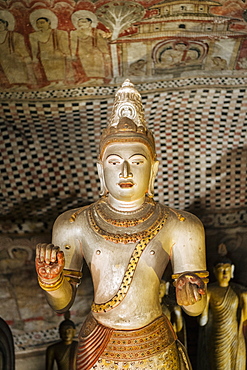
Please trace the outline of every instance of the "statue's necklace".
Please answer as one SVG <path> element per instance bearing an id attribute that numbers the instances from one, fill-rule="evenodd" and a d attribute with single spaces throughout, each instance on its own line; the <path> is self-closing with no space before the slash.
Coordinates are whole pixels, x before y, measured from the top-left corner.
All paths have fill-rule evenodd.
<path id="1" fill-rule="evenodd" d="M 95 209 L 100 218 L 106 222 L 112 225 L 119 227 L 126 227 L 124 228 L 136 226 L 147 220 L 154 214 L 155 208 L 155 203 L 152 199 L 147 197 L 145 203 L 136 211 L 131 212 L 129 211 L 119 211 L 114 209 L 107 203 L 107 199 L 103 198 L 96 204 Z"/>
<path id="2" fill-rule="evenodd" d="M 164 214 L 164 212 L 159 205 L 154 202 L 153 209 L 151 213 L 144 216 L 145 212 L 146 205 L 144 203 L 144 208 L 139 212 L 143 213 L 143 219 L 135 225 L 137 226 L 145 223 L 145 219 L 149 221 L 149 226 L 145 227 L 143 226 L 142 230 L 137 232 L 133 231 L 132 227 L 135 226 L 130 222 L 128 226 L 123 226 L 122 223 L 124 221 L 119 222 L 119 227 L 129 227 L 130 229 L 128 233 L 114 232 L 109 231 L 109 223 L 104 220 L 97 211 L 98 211 L 98 204 L 95 204 L 88 208 L 87 212 L 88 218 L 90 225 L 94 231 L 105 239 L 112 242 L 117 243 L 121 243 L 125 244 L 130 243 L 135 243 L 143 238 L 147 237 L 155 230 L 162 220 L 167 218 L 168 214 Z M 131 216 L 132 212 L 123 212 L 123 216 Z M 110 224 L 113 227 L 117 226 L 113 223 L 110 223 Z M 102 223 L 97 221 L 103 221 L 104 227 L 100 224 Z M 137 219 L 137 214 L 139 213 L 135 213 L 135 219 Z M 128 221 L 132 221 L 130 218 Z M 153 217 L 153 222 L 151 221 Z"/>

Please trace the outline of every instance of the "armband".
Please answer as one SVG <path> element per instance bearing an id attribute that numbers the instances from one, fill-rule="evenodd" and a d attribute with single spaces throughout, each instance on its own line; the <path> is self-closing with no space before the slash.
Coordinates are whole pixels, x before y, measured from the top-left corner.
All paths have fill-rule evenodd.
<path id="1" fill-rule="evenodd" d="M 82 272 L 80 271 L 78 271 L 65 269 L 63 270 L 64 272 L 64 276 L 69 282 L 74 283 L 78 285 L 80 284 L 82 276 Z"/>
<path id="2" fill-rule="evenodd" d="M 64 281 L 64 276 L 62 272 L 59 278 L 56 282 L 50 284 L 42 282 L 40 278 L 38 276 L 38 281 L 41 288 L 46 291 L 54 291 L 61 287 L 61 285 L 62 285 Z"/>

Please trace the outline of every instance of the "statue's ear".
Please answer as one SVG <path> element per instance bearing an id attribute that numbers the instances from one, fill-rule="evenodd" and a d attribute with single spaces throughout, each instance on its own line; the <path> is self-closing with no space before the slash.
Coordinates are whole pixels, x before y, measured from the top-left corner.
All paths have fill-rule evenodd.
<path id="1" fill-rule="evenodd" d="M 107 189 L 105 184 L 104 175 L 103 165 L 101 161 L 98 161 L 97 164 L 97 168 L 100 181 L 100 196 L 106 195 L 107 193 Z"/>
<path id="2" fill-rule="evenodd" d="M 157 160 L 155 160 L 152 165 L 151 169 L 150 180 L 149 179 L 148 195 L 149 197 L 153 197 L 154 193 L 154 182 L 157 174 L 159 163 L 159 161 Z"/>
<path id="3" fill-rule="evenodd" d="M 231 278 L 235 277 L 234 276 L 234 273 L 235 267 L 232 263 L 231 268 Z"/>

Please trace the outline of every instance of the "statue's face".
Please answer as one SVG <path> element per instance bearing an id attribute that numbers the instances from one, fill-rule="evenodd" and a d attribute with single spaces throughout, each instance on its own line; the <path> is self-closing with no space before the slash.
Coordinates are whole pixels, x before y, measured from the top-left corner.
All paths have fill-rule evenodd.
<path id="1" fill-rule="evenodd" d="M 230 279 L 231 281 L 232 271 L 232 265 L 228 263 L 217 264 L 214 270 L 215 275 L 218 282 L 220 286 L 228 286 Z"/>
<path id="2" fill-rule="evenodd" d="M 104 181 L 107 189 L 111 196 L 119 201 L 134 201 L 143 197 L 148 190 L 153 162 L 148 148 L 144 144 L 137 142 L 133 142 L 127 143 L 120 142 L 116 143 L 112 143 L 107 146 L 103 154 L 102 161 Z"/>
<path id="3" fill-rule="evenodd" d="M 60 332 L 60 336 L 63 341 L 67 343 L 71 343 L 73 340 L 75 334 L 75 330 L 72 326 L 66 325 L 65 325 L 61 327 Z"/>

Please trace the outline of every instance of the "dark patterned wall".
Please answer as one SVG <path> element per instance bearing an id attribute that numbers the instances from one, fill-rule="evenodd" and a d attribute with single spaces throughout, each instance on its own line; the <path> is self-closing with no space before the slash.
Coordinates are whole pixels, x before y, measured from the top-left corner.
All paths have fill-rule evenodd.
<path id="1" fill-rule="evenodd" d="M 1 180 L 0 253 L 0 316 L 6 320 L 13 332 L 17 356 L 22 356 L 27 351 L 43 350 L 48 343 L 58 339 L 57 327 L 62 318 L 55 314 L 48 305 L 38 285 L 34 268 L 34 249 L 37 242 L 49 242 L 52 225 L 58 215 L 69 208 L 76 208 L 99 198 L 99 186 L 96 165 L 100 134 L 111 112 L 114 94 L 118 86 L 100 86 L 62 90 L 1 93 L 0 116 L 1 132 L 0 145 L 1 153 L 0 162 Z M 247 125 L 246 114 L 247 110 L 246 87 L 247 80 L 243 78 L 213 78 L 176 79 L 136 85 L 142 95 L 147 122 L 154 132 L 160 165 L 155 188 L 155 199 L 178 209 L 187 209 L 198 215 L 206 229 L 207 259 L 211 282 L 213 278 L 212 266 L 217 255 L 217 248 L 220 243 L 225 244 L 236 267 L 234 281 L 247 286 L 246 266 L 247 262 L 246 201 Z M 76 322 L 78 330 L 89 309 L 92 296 L 91 286 L 87 279 L 81 284 L 76 301 L 71 310 L 72 319 Z"/>
<path id="2" fill-rule="evenodd" d="M 51 91 L 46 97 L 25 101 L 25 95 L 16 101 L 2 100 L 1 111 L 2 140 L 1 145 L 1 170 L 3 177 L 1 207 L 2 225 L 7 229 L 6 220 L 40 220 L 49 223 L 53 217 L 69 207 L 77 207 L 84 203 L 91 202 L 98 198 L 98 180 L 96 165 L 100 132 L 105 125 L 110 114 L 113 100 L 112 96 L 91 97 L 87 96 L 74 98 L 72 89 L 68 98 L 61 90 L 59 99 L 53 99 Z M 150 85 L 141 84 L 143 102 L 147 121 L 155 133 L 157 150 L 160 166 L 156 186 L 156 199 L 178 209 L 188 209 L 200 212 L 208 212 L 213 214 L 224 211 L 238 213 L 238 225 L 244 224 L 247 220 L 241 212 L 246 206 L 246 134 L 247 127 L 246 116 L 247 107 L 246 92 L 244 86 L 214 87 L 205 86 L 180 88 L 178 80 L 177 87 L 161 89 L 151 92 L 146 92 Z M 84 91 L 92 94 L 93 90 Z M 115 91 L 110 87 L 109 92 Z"/>

